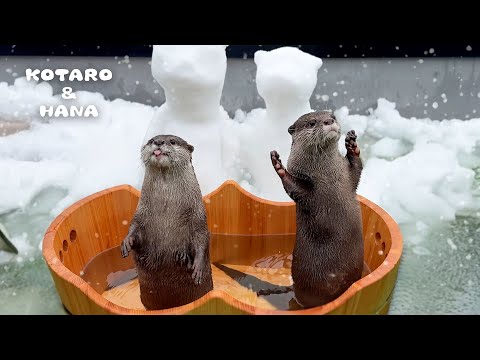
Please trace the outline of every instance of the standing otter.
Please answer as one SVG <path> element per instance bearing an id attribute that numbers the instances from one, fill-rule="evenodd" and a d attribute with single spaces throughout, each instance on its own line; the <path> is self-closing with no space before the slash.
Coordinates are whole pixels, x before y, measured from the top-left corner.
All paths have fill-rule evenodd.
<path id="1" fill-rule="evenodd" d="M 296 298 L 303 307 L 312 307 L 322 305 L 338 297 L 353 283 L 361 278 L 363 265 L 363 247 L 362 226 L 360 206 L 356 198 L 356 191 L 363 166 L 353 130 L 348 133 L 345 140 L 347 154 L 344 159 L 338 151 L 338 141 L 340 137 L 340 127 L 334 115 L 328 111 L 309 113 L 300 117 L 288 130 L 293 139 L 287 170 L 282 164 L 278 153 L 274 151 L 270 153 L 273 166 L 281 179 L 286 192 L 296 203 L 296 219 L 297 223 L 296 240 L 293 254 L 292 273 Z"/>
<path id="2" fill-rule="evenodd" d="M 135 260 L 140 285 L 141 301 L 148 310 L 169 308 L 183 305 L 194 301 L 213 289 L 213 284 L 209 253 L 209 232 L 207 227 L 206 212 L 192 163 L 192 153 L 194 148 L 181 138 L 171 135 L 160 135 L 151 139 L 142 149 L 141 156 L 146 168 L 140 201 L 130 226 L 129 232 L 121 245 L 122 257 L 128 256 L 130 250 L 134 250 Z"/>

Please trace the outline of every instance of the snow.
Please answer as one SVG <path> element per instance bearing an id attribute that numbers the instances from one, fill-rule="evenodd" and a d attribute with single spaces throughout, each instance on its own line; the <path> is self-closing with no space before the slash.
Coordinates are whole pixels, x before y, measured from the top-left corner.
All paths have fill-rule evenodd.
<path id="1" fill-rule="evenodd" d="M 39 118 L 38 106 L 66 104 L 59 94 L 53 94 L 52 87 L 46 82 L 34 83 L 18 77 L 12 85 L 0 82 L 0 120 L 25 122 L 31 125 L 29 129 L 0 138 L 0 214 L 28 208 L 37 195 L 48 188 L 64 189 L 64 195 L 47 210 L 54 216 L 79 199 L 111 186 L 129 184 L 139 189 L 142 183 L 143 167 L 140 160 L 140 147 L 151 137 L 160 133 L 171 133 L 180 136 L 194 146 L 193 161 L 202 192 L 207 195 L 228 178 L 236 180 L 247 190 L 259 196 L 278 201 L 290 201 L 271 165 L 269 152 L 276 149 L 286 165 L 292 140 L 286 129 L 301 115 L 312 110 L 309 100 L 320 76 L 321 60 L 296 48 L 285 47 L 269 51 L 258 51 L 255 55 L 257 70 L 256 82 L 260 96 L 265 100 L 266 108 L 254 109 L 248 113 L 238 110 L 232 120 L 220 104 L 227 63 L 224 45 L 196 46 L 154 45 L 152 60 L 152 75 L 165 91 L 166 101 L 161 107 L 156 107 L 120 100 L 107 101 L 102 94 L 78 91 L 76 100 L 68 100 L 68 105 L 95 105 L 99 112 L 98 118 Z M 356 131 L 365 169 L 357 192 L 383 207 L 401 224 L 421 222 L 426 228 L 446 220 L 452 220 L 459 214 L 479 212 L 478 194 L 473 191 L 475 170 L 480 166 L 480 118 L 443 120 L 408 118 L 402 116 L 393 102 L 381 98 L 367 115 L 354 114 L 347 106 L 340 107 L 335 113 L 342 127 L 343 134 L 352 129 Z M 28 240 L 16 236 L 14 242 L 21 252 Z M 423 255 L 428 253 L 422 248 L 416 248 L 416 254 Z M 338 148 L 343 152 L 343 136 Z M 328 95 L 321 95 L 324 102 L 329 100 Z"/>

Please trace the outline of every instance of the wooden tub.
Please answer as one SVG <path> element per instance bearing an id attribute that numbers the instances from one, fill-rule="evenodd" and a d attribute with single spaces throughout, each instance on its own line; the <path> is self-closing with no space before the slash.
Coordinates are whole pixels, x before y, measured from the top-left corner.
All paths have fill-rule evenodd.
<path id="1" fill-rule="evenodd" d="M 43 243 L 43 255 L 49 268 L 62 302 L 71 314 L 387 314 L 396 280 L 402 249 L 402 238 L 397 224 L 385 211 L 365 198 L 357 196 L 361 205 L 365 246 L 364 260 L 372 272 L 355 283 L 337 299 L 325 305 L 309 309 L 286 311 L 275 310 L 256 307 L 235 298 L 227 292 L 215 289 L 193 303 L 167 310 L 153 311 L 127 308 L 110 302 L 84 280 L 80 275 L 86 264 L 99 253 L 119 245 L 127 233 L 129 223 L 136 209 L 140 192 L 131 186 L 123 185 L 96 193 L 72 205 L 56 218 L 46 232 Z M 227 181 L 217 189 L 204 197 L 210 232 L 220 234 L 261 235 L 237 248 L 225 246 L 219 240 L 211 243 L 211 263 L 226 261 L 233 263 L 250 265 L 252 260 L 282 251 L 291 253 L 294 243 L 294 236 L 283 237 L 279 242 L 262 242 L 269 235 L 295 233 L 295 204 L 291 202 L 275 202 L 262 199 L 250 194 L 233 181 Z"/>

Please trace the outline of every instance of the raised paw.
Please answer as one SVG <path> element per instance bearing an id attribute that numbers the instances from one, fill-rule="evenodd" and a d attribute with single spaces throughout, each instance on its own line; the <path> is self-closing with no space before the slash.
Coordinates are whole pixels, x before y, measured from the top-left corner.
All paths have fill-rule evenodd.
<path id="1" fill-rule="evenodd" d="M 130 251 L 131 251 L 135 241 L 135 238 L 132 236 L 128 236 L 122 241 L 121 246 L 121 253 L 123 258 L 129 257 L 128 256 Z"/>
<path id="2" fill-rule="evenodd" d="M 275 169 L 275 170 L 280 177 L 283 178 L 285 175 L 285 169 L 280 159 L 280 157 L 277 151 L 276 152 L 275 150 L 270 153 L 272 164 Z"/>
<path id="3" fill-rule="evenodd" d="M 356 141 L 357 137 L 354 130 L 350 130 L 347 134 L 345 140 L 345 144 L 347 151 L 347 156 L 350 156 L 359 157 L 360 153 L 360 150 Z"/>

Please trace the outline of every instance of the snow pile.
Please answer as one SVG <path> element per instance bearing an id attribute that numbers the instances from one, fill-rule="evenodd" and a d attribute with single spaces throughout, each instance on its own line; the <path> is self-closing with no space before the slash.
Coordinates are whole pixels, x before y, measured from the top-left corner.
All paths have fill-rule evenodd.
<path id="1" fill-rule="evenodd" d="M 454 219 L 455 214 L 472 212 L 480 207 L 480 200 L 473 195 L 474 169 L 480 166 L 480 119 L 433 121 L 429 119 L 403 118 L 395 108 L 395 104 L 384 99 L 379 99 L 376 109 L 369 116 L 351 115 L 343 108 L 336 113 L 345 133 L 351 128 L 361 130 L 373 144 L 368 150 L 362 153 L 365 166 L 358 193 L 381 205 L 400 223 L 404 223 L 420 221 L 427 224 L 431 224 Z M 362 136 L 358 140 L 362 147 Z"/>
<path id="2" fill-rule="evenodd" d="M 0 215 L 16 209 L 29 209 L 36 195 L 48 188 L 64 189 L 66 195 L 46 210 L 55 215 L 74 202 L 101 189 L 126 183 L 141 188 L 143 168 L 140 159 L 140 150 L 145 141 L 156 134 L 169 133 L 180 136 L 194 146 L 193 160 L 198 180 L 204 194 L 213 190 L 227 179 L 232 178 L 254 194 L 274 200 L 290 201 L 271 165 L 269 156 L 270 150 L 277 149 L 286 165 L 292 140 L 286 129 L 301 115 L 311 111 L 309 100 L 315 87 L 322 61 L 295 48 L 282 48 L 268 52 L 258 51 L 255 57 L 258 89 L 266 104 L 266 109 L 254 109 L 248 115 L 238 110 L 234 119 L 230 119 L 220 104 L 226 69 L 225 46 L 153 46 L 152 73 L 165 90 L 167 102 L 158 108 L 121 100 L 107 101 L 102 94 L 78 91 L 76 100 L 67 104 L 95 104 L 100 114 L 98 118 L 38 119 L 38 105 L 65 103 L 59 95 L 53 95 L 51 86 L 47 83 L 34 84 L 18 78 L 13 85 L 0 82 L 0 120 L 21 120 L 31 124 L 30 129 L 0 138 Z M 376 109 L 367 115 L 350 114 L 346 106 L 335 111 L 345 133 L 352 128 L 357 132 L 365 167 L 358 192 L 383 207 L 400 223 L 415 224 L 419 231 L 437 223 L 453 219 L 455 215 L 478 211 L 480 202 L 474 190 L 475 170 L 480 167 L 480 119 L 440 121 L 402 117 L 395 108 L 395 104 L 380 98 Z M 344 153 L 342 139 L 339 146 Z"/>

